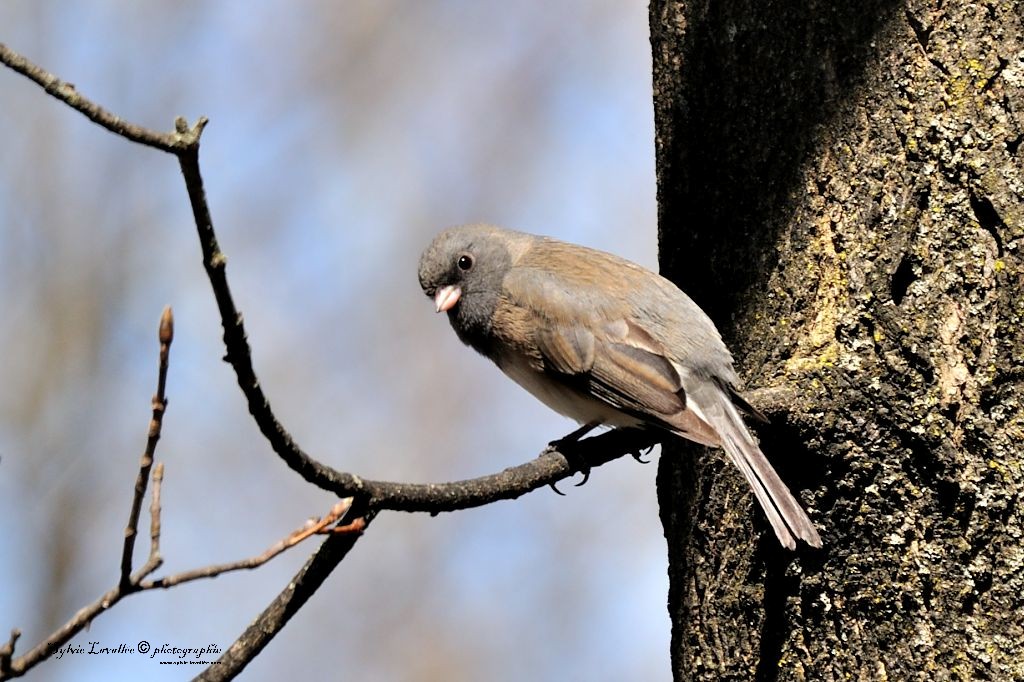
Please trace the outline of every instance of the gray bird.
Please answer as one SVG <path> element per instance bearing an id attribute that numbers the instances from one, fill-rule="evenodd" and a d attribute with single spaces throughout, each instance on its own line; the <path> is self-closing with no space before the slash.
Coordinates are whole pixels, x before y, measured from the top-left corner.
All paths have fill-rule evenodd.
<path id="1" fill-rule="evenodd" d="M 667 279 L 612 254 L 548 238 L 486 225 L 467 225 L 442 231 L 421 255 L 418 278 L 425 294 L 434 299 L 437 312 L 445 312 L 459 339 L 493 361 L 508 376 L 548 406 L 584 426 L 568 438 L 578 437 L 595 426 L 660 428 L 706 446 L 721 447 L 746 478 L 781 543 L 792 550 L 798 537 L 813 547 L 822 547 L 820 538 L 811 520 L 769 463 L 739 415 L 741 411 L 760 416 L 733 388 L 737 382 L 732 357 L 711 320 L 690 298 Z"/>

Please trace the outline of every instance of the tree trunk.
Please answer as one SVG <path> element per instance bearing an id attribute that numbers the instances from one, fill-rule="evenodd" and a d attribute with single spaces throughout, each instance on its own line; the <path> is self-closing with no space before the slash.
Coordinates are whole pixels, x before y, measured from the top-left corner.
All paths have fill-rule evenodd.
<path id="1" fill-rule="evenodd" d="M 651 10 L 662 269 L 716 319 L 750 388 L 775 387 L 772 424 L 758 430 L 763 448 L 820 528 L 825 547 L 788 552 L 779 546 L 740 477 L 717 451 L 666 452 L 659 470 L 659 495 L 670 557 L 673 673 L 676 679 L 927 679 L 1024 679 L 1024 551 L 1022 547 L 1024 419 L 1024 261 L 1024 186 L 1020 147 L 1024 134 L 1024 30 L 1019 0 L 948 4 L 939 0 L 846 2 L 653 0 Z"/>

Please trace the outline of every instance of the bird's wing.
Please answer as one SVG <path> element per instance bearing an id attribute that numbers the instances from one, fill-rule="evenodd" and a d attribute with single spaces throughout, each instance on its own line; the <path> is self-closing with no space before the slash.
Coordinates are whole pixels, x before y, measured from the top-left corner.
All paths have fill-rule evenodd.
<path id="1" fill-rule="evenodd" d="M 648 415 L 655 420 L 666 415 L 672 415 L 685 409 L 685 399 L 678 373 L 664 355 L 633 343 L 631 338 L 615 338 L 604 325 L 595 331 L 581 325 L 549 323 L 536 330 L 535 338 L 544 365 L 543 369 L 550 374 L 559 375 L 572 382 L 584 382 L 592 395 L 618 409 L 638 415 Z"/>
<path id="2" fill-rule="evenodd" d="M 528 271 L 524 268 L 515 272 L 516 282 L 509 288 L 517 293 L 513 305 L 529 309 L 541 369 L 553 377 L 580 388 L 615 408 L 651 421 L 665 423 L 664 418 L 685 411 L 686 399 L 678 372 L 659 343 L 630 317 L 628 308 L 620 302 L 597 299 L 592 292 L 578 287 L 546 272 Z"/>
<path id="3" fill-rule="evenodd" d="M 822 542 L 811 520 L 768 462 L 739 414 L 737 407 L 761 418 L 765 418 L 732 388 L 734 376 L 730 356 L 713 325 L 681 292 L 675 299 L 666 291 L 666 299 L 680 306 L 690 306 L 688 325 L 674 319 L 669 333 L 658 331 L 659 318 L 674 314 L 670 308 L 653 308 L 639 315 L 629 302 L 608 297 L 597 280 L 619 279 L 619 284 L 628 290 L 643 283 L 630 280 L 637 275 L 630 265 L 601 268 L 601 254 L 586 272 L 569 270 L 556 275 L 541 267 L 529 268 L 528 257 L 513 272 L 510 290 L 517 293 L 512 305 L 521 307 L 534 330 L 535 345 L 540 354 L 536 368 L 561 377 L 568 383 L 581 382 L 590 395 L 650 423 L 659 424 L 702 444 L 722 447 L 747 480 L 783 546 L 793 548 L 797 537 L 818 548 Z M 665 345 L 689 347 L 688 357 L 668 352 Z M 649 320 L 650 330 L 639 319 Z"/>

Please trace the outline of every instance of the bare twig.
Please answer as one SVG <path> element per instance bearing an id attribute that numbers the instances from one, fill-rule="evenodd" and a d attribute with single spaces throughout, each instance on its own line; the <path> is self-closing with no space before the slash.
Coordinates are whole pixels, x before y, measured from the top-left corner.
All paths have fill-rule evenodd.
<path id="1" fill-rule="evenodd" d="M 20 632 L 14 629 L 8 642 L 0 647 L 0 680 L 20 676 L 48 657 L 86 627 L 101 613 L 111 608 L 127 595 L 151 589 L 163 588 L 201 578 L 213 577 L 229 571 L 260 566 L 315 533 L 347 533 L 357 537 L 365 526 L 365 521 L 358 519 L 344 526 L 330 527 L 339 522 L 350 509 L 353 501 L 351 497 L 338 501 L 326 516 L 315 522 L 309 522 L 257 557 L 236 562 L 193 570 L 157 580 L 144 580 L 162 564 L 160 553 L 161 513 L 161 493 L 164 469 L 163 462 L 153 466 L 156 445 L 159 439 L 163 415 L 167 404 L 165 393 L 170 344 L 173 339 L 173 319 L 170 308 L 166 308 L 161 318 L 159 335 L 160 345 L 160 359 L 157 391 L 152 402 L 153 410 L 147 441 L 134 491 L 132 507 L 123 550 L 121 575 L 117 585 L 83 608 L 42 642 L 18 659 L 13 658 L 14 648 Z M 150 550 L 148 560 L 137 572 L 131 574 L 131 559 L 141 506 L 151 471 L 153 480 L 151 501 Z"/>
<path id="2" fill-rule="evenodd" d="M 160 565 L 158 548 L 159 522 L 155 526 L 151 555 L 145 566 L 133 576 L 128 586 L 117 585 L 83 608 L 44 641 L 22 656 L 12 660 L 14 645 L 20 632 L 13 631 L 10 641 L 0 648 L 0 681 L 22 675 L 33 667 L 47 658 L 85 628 L 98 616 L 129 595 L 153 589 L 164 588 L 202 578 L 212 578 L 227 572 L 260 566 L 312 535 L 318 533 L 329 533 L 333 540 L 348 551 L 366 526 L 366 522 L 359 518 L 344 526 L 329 528 L 344 516 L 351 507 L 352 499 L 348 498 L 337 503 L 326 516 L 315 522 L 307 523 L 259 556 L 235 562 L 188 571 L 152 581 L 145 581 L 143 577 Z M 162 465 L 158 464 L 154 475 L 154 514 L 159 517 L 158 497 L 159 483 L 158 476 L 162 476 Z M 324 551 L 323 546 L 314 557 Z M 339 563 L 343 555 L 336 558 Z"/>
<path id="3" fill-rule="evenodd" d="M 147 560 L 143 566 L 130 577 L 130 587 L 135 591 L 139 591 L 141 581 L 154 572 L 162 565 L 163 561 L 160 551 L 161 513 L 161 497 L 164 474 L 164 462 L 159 462 L 154 468 L 152 478 L 153 485 L 151 494 L 150 517 L 150 551 Z"/>
<path id="4" fill-rule="evenodd" d="M 48 93 L 83 114 L 91 120 L 112 132 L 131 141 L 175 154 L 191 142 L 175 133 L 160 133 L 131 123 L 111 113 L 79 94 L 73 84 L 63 81 L 53 74 L 46 71 L 0 43 L 0 62 L 37 83 Z"/>
<path id="5" fill-rule="evenodd" d="M 141 507 L 147 488 L 151 468 L 153 464 L 156 447 L 161 434 L 163 416 L 166 410 L 167 402 L 165 393 L 167 372 L 169 364 L 169 351 L 173 338 L 173 313 L 171 307 L 166 306 L 161 316 L 158 335 L 160 344 L 159 359 L 158 384 L 157 390 L 152 400 L 152 415 L 148 430 L 147 444 L 141 459 L 128 521 L 124 534 L 124 542 L 122 551 L 120 584 L 124 587 L 128 586 L 131 580 L 132 561 Z"/>
<path id="6" fill-rule="evenodd" d="M 319 462 L 303 451 L 277 419 L 255 373 L 242 316 L 235 305 L 226 276 L 227 258 L 220 249 L 215 233 L 200 171 L 198 141 L 196 146 L 178 155 L 179 161 L 192 208 L 203 256 L 203 263 L 214 293 L 224 330 L 223 338 L 226 349 L 225 360 L 232 365 L 239 385 L 247 400 L 250 413 L 273 449 L 290 467 L 310 483 L 343 496 L 362 496 L 360 477 L 336 470 Z"/>
<path id="7" fill-rule="evenodd" d="M 151 551 L 150 559 L 134 577 L 130 575 L 132 553 L 142 501 L 146 490 L 156 446 L 159 439 L 163 414 L 166 408 L 165 388 L 169 359 L 169 347 L 173 337 L 173 317 L 171 309 L 166 307 L 161 317 L 158 334 L 160 343 L 157 391 L 152 400 L 153 411 L 148 431 L 147 445 L 141 460 L 139 473 L 135 485 L 131 511 L 124 542 L 119 583 L 92 603 L 82 608 L 68 621 L 41 643 L 24 655 L 12 661 L 6 670 L 0 670 L 0 679 L 19 676 L 50 655 L 88 625 L 98 615 L 115 604 L 126 595 L 139 590 L 138 582 L 159 567 L 158 545 L 154 545 L 155 551 Z M 159 478 L 154 485 L 154 508 L 159 511 L 159 482 L 162 478 L 162 466 L 157 469 Z"/>
<path id="8" fill-rule="evenodd" d="M 361 518 L 343 526 L 328 527 L 340 521 L 352 506 L 353 498 L 345 498 L 333 506 L 327 515 L 318 520 L 309 522 L 269 548 L 260 555 L 233 562 L 200 568 L 140 583 L 139 588 L 143 590 L 161 588 L 166 589 L 175 585 L 199 579 L 216 577 L 224 573 L 240 570 L 251 569 L 261 566 L 283 552 L 315 534 L 338 533 L 347 533 L 360 534 L 366 525 L 365 521 Z"/>

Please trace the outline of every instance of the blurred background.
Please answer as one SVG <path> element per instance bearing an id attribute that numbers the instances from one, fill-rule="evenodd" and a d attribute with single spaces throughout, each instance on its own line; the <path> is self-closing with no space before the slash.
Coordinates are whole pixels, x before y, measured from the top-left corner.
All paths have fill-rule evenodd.
<path id="1" fill-rule="evenodd" d="M 201 148 L 206 187 L 237 303 L 245 315 L 258 373 L 280 419 L 309 453 L 335 467 L 375 478 L 425 483 L 477 476 L 526 461 L 575 425 L 549 411 L 459 342 L 416 284 L 417 255 L 437 231 L 450 224 L 485 221 L 577 241 L 656 267 L 655 188 L 649 40 L 645 3 L 585 0 L 539 3 L 354 0 L 327 2 L 5 0 L 0 6 L 0 39 L 120 116 L 155 129 L 170 130 L 174 115 L 210 117 Z M 160 459 L 164 463 L 163 574 L 255 555 L 334 502 L 286 468 L 258 434 L 223 355 L 221 331 L 176 159 L 117 138 L 51 98 L 21 76 L 0 68 L 0 537 L 0 639 L 14 626 L 23 630 L 19 654 L 114 584 L 138 460 L 143 449 L 157 367 L 157 323 L 163 305 L 174 306 L 176 324 Z M 655 468 L 625 458 L 595 471 L 588 484 L 560 498 L 545 488 L 513 502 L 443 516 L 384 514 L 317 594 L 247 670 L 246 679 L 277 680 L 301 670 L 306 679 L 433 680 L 669 680 L 666 557 L 654 490 Z M 320 541 L 311 540 L 260 569 L 128 598 L 71 643 L 228 646 L 288 581 Z M 31 675 L 49 680 L 180 679 L 199 672 L 134 655 L 68 657 L 43 663 Z M 145 529 L 136 554 L 140 565 L 149 547 Z"/>

